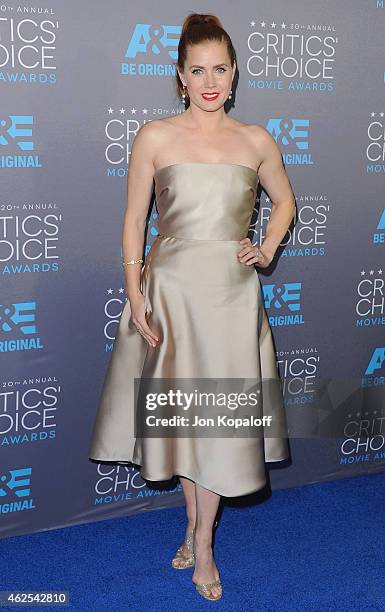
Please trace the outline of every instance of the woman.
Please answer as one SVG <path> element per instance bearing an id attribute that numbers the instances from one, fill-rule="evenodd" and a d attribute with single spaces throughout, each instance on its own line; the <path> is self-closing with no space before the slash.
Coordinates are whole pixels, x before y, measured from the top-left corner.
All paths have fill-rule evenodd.
<path id="1" fill-rule="evenodd" d="M 123 230 L 123 254 L 128 300 L 123 310 L 104 386 L 89 457 L 101 461 L 131 462 L 140 465 L 143 478 L 156 481 L 179 475 L 186 502 L 187 522 L 185 539 L 172 562 L 173 568 L 180 569 L 195 566 L 192 580 L 201 595 L 212 600 L 221 598 L 222 586 L 212 550 L 212 533 L 221 495 L 242 495 L 259 489 L 265 485 L 264 461 L 280 461 L 288 457 L 287 439 L 282 437 L 268 439 L 232 438 L 134 438 L 133 378 L 214 377 L 278 378 L 270 327 L 263 307 L 259 279 L 253 266 L 268 267 L 294 215 L 294 195 L 282 164 L 280 150 L 271 136 L 262 126 L 245 124 L 225 115 L 224 104 L 231 96 L 236 64 L 232 42 L 216 16 L 192 14 L 185 19 L 178 48 L 177 87 L 185 103 L 185 111 L 177 116 L 149 122 L 140 129 L 133 143 L 128 180 L 128 201 Z M 254 205 L 258 179 L 272 199 L 272 211 L 262 246 L 253 246 L 246 236 Z M 154 181 L 159 214 L 159 233 L 141 269 L 145 224 Z M 283 411 L 282 397 L 267 394 L 262 414 L 274 405 L 280 417 Z"/>

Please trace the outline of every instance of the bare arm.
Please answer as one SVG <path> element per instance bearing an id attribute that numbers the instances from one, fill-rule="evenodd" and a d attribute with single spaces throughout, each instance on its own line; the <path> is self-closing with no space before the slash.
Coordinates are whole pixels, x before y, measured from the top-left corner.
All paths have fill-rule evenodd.
<path id="1" fill-rule="evenodd" d="M 144 242 L 144 236 L 147 214 L 153 190 L 153 182 L 154 168 L 152 159 L 154 152 L 154 127 L 149 123 L 143 125 L 138 132 L 133 142 L 129 166 L 127 188 L 127 196 L 128 202 L 124 217 L 122 239 L 123 261 L 142 258 Z M 140 287 L 141 263 L 124 266 L 126 289 L 130 301 L 141 295 Z"/>
<path id="2" fill-rule="evenodd" d="M 256 142 L 259 156 L 262 160 L 258 170 L 259 179 L 264 189 L 268 194 L 271 201 L 271 213 L 266 228 L 266 234 L 260 250 L 272 259 L 277 249 L 285 235 L 294 215 L 295 209 L 295 199 L 290 182 L 283 165 L 280 149 L 271 135 L 265 128 L 259 126 L 255 133 L 254 142 Z"/>
<path id="3" fill-rule="evenodd" d="M 154 148 L 157 142 L 157 135 L 159 131 L 153 123 L 144 124 L 139 130 L 134 140 L 132 148 L 128 174 L 127 193 L 128 202 L 124 217 L 122 239 L 123 261 L 142 259 L 144 240 L 144 236 L 147 214 L 153 190 L 154 167 L 153 162 Z M 131 319 L 137 330 L 149 344 L 155 347 L 159 339 L 147 322 L 144 304 L 145 298 L 141 291 L 141 263 L 135 263 L 124 266 L 126 290 L 130 304 L 131 314 Z"/>

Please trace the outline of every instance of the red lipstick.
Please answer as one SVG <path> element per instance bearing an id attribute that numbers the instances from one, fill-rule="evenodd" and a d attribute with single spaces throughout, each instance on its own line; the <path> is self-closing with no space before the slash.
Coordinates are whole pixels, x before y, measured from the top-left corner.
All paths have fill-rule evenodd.
<path id="1" fill-rule="evenodd" d="M 205 100 L 210 101 L 216 100 L 218 98 L 219 94 L 219 92 L 213 92 L 211 93 L 203 93 L 202 96 Z"/>

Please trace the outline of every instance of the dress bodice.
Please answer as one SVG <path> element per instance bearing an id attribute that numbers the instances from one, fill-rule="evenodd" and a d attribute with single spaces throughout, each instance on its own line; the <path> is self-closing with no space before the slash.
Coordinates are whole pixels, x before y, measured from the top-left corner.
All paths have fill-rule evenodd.
<path id="1" fill-rule="evenodd" d="M 168 165 L 158 169 L 154 174 L 156 205 L 159 216 L 158 225 L 159 233 L 189 239 L 214 240 L 239 240 L 247 236 L 254 207 L 258 182 L 257 171 L 248 166 L 237 164 L 229 164 L 186 162 Z"/>

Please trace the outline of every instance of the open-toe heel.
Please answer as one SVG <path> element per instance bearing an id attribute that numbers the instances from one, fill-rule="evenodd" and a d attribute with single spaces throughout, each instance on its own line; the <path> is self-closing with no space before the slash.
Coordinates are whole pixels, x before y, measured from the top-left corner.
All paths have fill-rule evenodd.
<path id="1" fill-rule="evenodd" d="M 200 595 L 209 600 L 215 601 L 219 600 L 222 596 L 223 589 L 221 584 L 220 575 L 216 580 L 204 583 L 194 583 L 197 591 Z M 215 587 L 219 593 L 217 595 L 213 595 L 210 590 Z M 193 541 L 193 552 L 195 557 L 195 541 Z M 215 527 L 217 526 L 218 522 L 215 520 Z"/>
<path id="2" fill-rule="evenodd" d="M 196 589 L 200 595 L 212 601 L 218 601 L 222 596 L 222 585 L 219 577 L 217 580 L 207 583 L 196 584 Z M 218 590 L 218 595 L 214 596 L 211 592 L 211 588 L 216 587 Z"/>
<path id="3" fill-rule="evenodd" d="M 194 537 L 195 529 L 187 535 L 185 542 L 188 552 L 185 552 L 182 547 L 179 547 L 172 561 L 172 567 L 175 569 L 185 569 L 194 566 L 195 562 L 194 547 Z"/>

